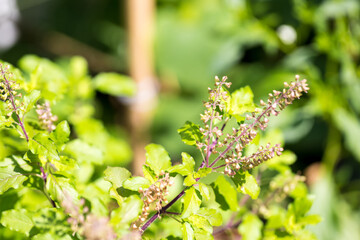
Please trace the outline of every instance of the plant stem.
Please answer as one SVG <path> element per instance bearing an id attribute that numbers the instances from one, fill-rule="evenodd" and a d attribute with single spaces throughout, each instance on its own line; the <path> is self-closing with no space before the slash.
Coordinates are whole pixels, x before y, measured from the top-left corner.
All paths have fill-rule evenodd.
<path id="1" fill-rule="evenodd" d="M 173 200 L 163 207 L 160 211 L 155 214 L 140 228 L 141 234 L 143 234 L 146 229 L 162 214 L 166 213 L 170 213 L 166 211 L 168 209 L 177 201 L 184 195 L 187 188 L 184 188 Z M 199 169 L 203 168 L 206 164 L 205 165 L 205 161 L 203 161 L 200 166 Z M 195 178 L 196 182 L 201 178 Z"/>
<path id="2" fill-rule="evenodd" d="M 141 235 L 162 213 L 166 213 L 166 210 L 169 208 L 178 200 L 185 194 L 185 190 L 188 188 L 185 188 L 170 202 L 165 206 L 158 212 L 151 217 L 140 229 L 141 231 Z"/>
<path id="3" fill-rule="evenodd" d="M 16 112 L 17 108 L 15 102 L 15 98 L 13 94 L 12 90 L 10 86 L 10 84 L 2 67 L 1 68 L 1 72 L 4 79 L 7 91 L 8 91 L 10 100 L 13 110 L 15 113 L 19 122 L 18 124 L 21 128 L 23 132 L 27 142 L 29 142 L 29 138 L 24 126 L 24 125 L 18 113 Z"/>
<path id="4" fill-rule="evenodd" d="M 249 130 L 253 128 L 260 120 L 272 107 L 272 105 L 269 105 L 253 122 L 252 124 L 247 126 L 240 134 L 239 136 L 235 138 L 221 154 L 209 165 L 209 167 L 213 167 L 217 162 L 219 160 L 232 148 L 235 143 L 239 141 L 244 134 Z M 277 105 L 282 98 L 283 98 L 284 94 L 281 94 L 278 99 L 275 100 L 275 104 Z"/>
<path id="5" fill-rule="evenodd" d="M 43 191 L 44 194 L 48 199 L 53 207 L 56 208 L 56 202 L 55 204 L 54 200 L 51 199 L 46 190 L 47 176 L 47 174 L 45 172 L 43 167 L 41 166 L 40 165 L 40 170 L 42 174 L 41 173 L 41 178 L 42 178 L 44 182 L 44 186 Z"/>

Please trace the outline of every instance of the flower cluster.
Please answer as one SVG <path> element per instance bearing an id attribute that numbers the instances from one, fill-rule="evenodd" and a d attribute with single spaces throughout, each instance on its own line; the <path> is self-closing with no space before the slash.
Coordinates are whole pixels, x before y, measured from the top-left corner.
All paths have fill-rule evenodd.
<path id="1" fill-rule="evenodd" d="M 142 224 L 147 218 L 151 209 L 151 205 L 156 207 L 153 208 L 159 213 L 162 208 L 163 203 L 168 204 L 166 197 L 169 193 L 169 187 L 173 185 L 174 183 L 169 174 L 162 171 L 160 174 L 159 179 L 148 188 L 144 189 L 140 188 L 139 191 L 142 195 L 143 205 L 141 214 L 137 220 L 132 224 L 132 229 L 139 229 Z"/>
<path id="2" fill-rule="evenodd" d="M 271 147 L 270 143 L 264 147 L 260 147 L 257 152 L 249 156 L 242 156 L 243 151 L 246 146 L 253 141 L 257 134 L 258 130 L 263 130 L 267 127 L 270 116 L 277 116 L 281 110 L 292 103 L 296 98 L 300 98 L 303 92 L 307 92 L 309 88 L 305 79 L 300 81 L 300 77 L 296 74 L 295 81 L 289 84 L 285 82 L 283 91 L 278 91 L 274 90 L 269 96 L 266 102 L 260 100 L 260 106 L 245 117 L 245 121 L 240 124 L 238 128 L 233 128 L 230 133 L 224 134 L 224 129 L 229 118 L 226 113 L 227 101 L 229 96 L 224 87 L 230 88 L 230 84 L 226 82 L 227 78 L 223 77 L 221 81 L 217 76 L 215 79 L 215 89 L 209 89 L 209 101 L 205 103 L 206 111 L 200 116 L 203 122 L 205 127 L 200 129 L 205 139 L 203 143 L 197 143 L 198 148 L 203 149 L 206 166 L 216 169 L 224 167 L 224 173 L 232 177 L 239 169 L 244 170 L 248 170 L 277 155 L 279 156 L 283 150 L 278 144 Z M 226 163 L 213 167 L 219 160 L 224 160 Z M 210 154 L 217 154 L 215 159 L 210 163 Z M 216 122 L 223 122 L 222 127 L 214 126 Z M 219 148 L 225 148 L 220 151 Z"/>
<path id="3" fill-rule="evenodd" d="M 80 205 L 76 205 L 69 196 L 66 196 L 64 200 L 61 203 L 62 209 L 63 207 L 65 213 L 66 213 L 70 216 L 67 220 L 71 227 L 73 234 L 78 233 L 85 236 L 86 239 L 91 240 L 101 240 L 105 239 L 108 240 L 112 240 L 116 239 L 116 235 L 113 230 L 109 223 L 109 219 L 106 217 L 98 217 L 92 214 L 88 214 L 89 210 L 87 206 L 84 206 L 86 200 L 82 199 L 80 201 Z"/>
<path id="4" fill-rule="evenodd" d="M 16 81 L 12 80 L 13 76 L 13 75 L 9 70 L 10 66 L 8 64 L 4 67 L 2 63 L 0 63 L 1 78 L 0 81 L 0 100 L 5 102 L 7 103 L 7 107 L 9 111 L 8 116 L 9 118 L 14 111 L 17 115 L 21 115 L 21 113 L 24 109 L 23 110 L 24 107 L 20 100 L 22 98 L 22 94 L 17 91 L 20 89 L 20 86 Z"/>
<path id="5" fill-rule="evenodd" d="M 43 105 L 39 105 L 39 103 L 36 108 L 36 112 L 38 116 L 38 118 L 42 128 L 46 129 L 49 132 L 53 131 L 56 127 L 54 124 L 54 122 L 58 120 L 58 117 L 52 114 L 49 102 L 45 102 Z"/>
<path id="6" fill-rule="evenodd" d="M 225 88 L 230 88 L 232 82 L 226 82 L 227 78 L 226 76 L 222 77 L 221 81 L 216 75 L 214 89 L 208 88 L 209 93 L 209 97 L 208 101 L 203 104 L 206 108 L 204 114 L 200 114 L 202 120 L 204 124 L 204 128 L 200 128 L 201 133 L 203 134 L 205 139 L 204 143 L 197 142 L 197 147 L 200 149 L 204 148 L 203 150 L 205 154 L 207 159 L 208 159 L 211 153 L 217 153 L 216 148 L 218 147 L 222 147 L 223 143 L 218 141 L 223 134 L 223 128 L 220 129 L 216 126 L 214 126 L 215 121 L 220 121 L 225 120 L 223 114 L 222 116 L 218 110 L 222 111 L 226 108 L 226 104 L 225 104 L 229 97 L 228 92 L 223 89 L 225 85 Z"/>

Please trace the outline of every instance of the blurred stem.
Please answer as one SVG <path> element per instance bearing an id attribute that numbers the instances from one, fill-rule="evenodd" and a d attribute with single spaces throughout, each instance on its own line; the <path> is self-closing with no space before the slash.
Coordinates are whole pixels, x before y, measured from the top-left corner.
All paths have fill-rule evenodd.
<path id="1" fill-rule="evenodd" d="M 149 128 L 153 115 L 153 111 L 156 105 L 157 96 L 156 83 L 154 75 L 153 50 L 153 32 L 154 24 L 155 4 L 155 0 L 127 0 L 128 23 L 129 63 L 131 77 L 135 80 L 137 87 L 137 93 L 132 102 L 129 109 L 129 123 L 131 131 L 131 138 L 134 155 L 132 168 L 134 175 L 142 175 L 142 166 L 145 162 L 145 154 L 144 147 L 149 143 Z"/>
<path id="2" fill-rule="evenodd" d="M 328 172 L 332 172 L 340 156 L 341 152 L 341 136 L 339 132 L 334 126 L 330 125 L 329 127 L 329 131 L 327 139 L 327 141 L 322 162 L 324 163 L 325 167 Z"/>

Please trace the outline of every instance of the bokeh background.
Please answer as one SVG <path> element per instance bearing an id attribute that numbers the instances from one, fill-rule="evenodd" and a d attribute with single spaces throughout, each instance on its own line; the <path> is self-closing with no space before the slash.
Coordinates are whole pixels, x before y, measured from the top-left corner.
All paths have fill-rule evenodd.
<path id="1" fill-rule="evenodd" d="M 88 62 L 91 75 L 111 71 L 131 76 L 137 85 L 138 94 L 132 97 L 111 97 L 97 92 L 96 97 L 96 117 L 104 122 L 106 128 L 111 129 L 116 126 L 125 142 L 133 146 L 131 153 L 125 145 L 126 152 L 115 165 L 126 165 L 133 159 L 136 164 L 128 165 L 136 174 L 143 155 L 143 146 L 148 142 L 163 144 L 176 162 L 182 151 L 187 151 L 196 156 L 196 150 L 183 145 L 176 131 L 187 120 L 198 122 L 202 107 L 202 101 L 206 99 L 207 87 L 211 86 L 215 75 L 227 75 L 233 83 L 232 90 L 249 84 L 258 100 L 267 96 L 267 92 L 281 88 L 283 81 L 292 81 L 296 73 L 308 79 L 311 89 L 309 94 L 281 114 L 271 127 L 281 129 L 284 135 L 287 149 L 294 151 L 299 158 L 292 169 L 307 176 L 307 182 L 316 199 L 311 212 L 320 214 L 323 222 L 311 228 L 320 239 L 360 239 L 360 17 L 360 2 L 355 0 L 146 0 L 0 0 L 0 58 L 16 65 L 24 55 L 32 54 L 58 62 L 67 57 L 76 55 L 84 57 Z"/>

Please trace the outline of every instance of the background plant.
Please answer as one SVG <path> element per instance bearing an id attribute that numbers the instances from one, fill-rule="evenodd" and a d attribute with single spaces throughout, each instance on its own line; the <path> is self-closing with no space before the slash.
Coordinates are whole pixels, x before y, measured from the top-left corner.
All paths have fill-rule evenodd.
<path id="1" fill-rule="evenodd" d="M 272 92 L 266 102 L 261 101 L 258 108 L 253 102 L 253 94 L 248 86 L 230 94 L 226 89 L 230 87 L 225 77 L 221 79 L 216 78 L 214 89 L 209 89 L 209 100 L 204 104 L 206 109 L 202 117 L 204 128 L 188 121 L 178 132 L 184 142 L 200 149 L 203 157 L 197 162 L 187 153 L 182 153 L 182 165 L 172 165 L 169 155 L 161 145 L 151 144 L 146 147 L 147 161 L 143 168 L 144 177 L 134 176 L 124 167 L 107 167 L 103 176 L 99 169 L 109 164 L 105 160 L 106 149 L 99 149 L 98 145 L 89 143 L 82 139 L 78 124 L 84 124 L 76 113 L 68 118 L 77 135 L 71 136 L 69 123 L 54 116 L 49 102 L 54 101 L 54 109 L 62 104 L 62 97 L 51 93 L 47 85 L 41 85 L 41 79 L 30 75 L 29 81 L 23 78 L 19 70 L 6 64 L 1 68 L 2 82 L 2 129 L 14 133 L 14 138 L 23 137 L 24 141 L 15 141 L 14 145 L 23 143 L 23 149 L 2 159 L 0 170 L 1 201 L 9 203 L 1 206 L 1 235 L 5 239 L 25 238 L 38 239 L 113 239 L 127 237 L 132 239 L 141 237 L 155 239 L 161 238 L 208 239 L 234 231 L 247 239 L 262 238 L 272 239 L 281 237 L 304 239 L 316 237 L 304 228 L 307 224 L 316 224 L 319 220 L 318 215 L 306 215 L 313 201 L 307 194 L 304 178 L 293 174 L 288 166 L 295 160 L 290 151 L 281 156 L 283 149 L 279 143 L 273 146 L 265 142 L 279 135 L 275 132 L 262 138 L 256 131 L 266 129 L 270 116 L 276 115 L 295 99 L 308 90 L 306 80 L 298 80 L 289 84 L 285 83 L 285 90 Z M 103 81 L 121 85 L 123 95 L 130 85 L 129 79 L 113 74 L 101 74 L 88 84 L 105 91 L 112 91 L 100 86 Z M 260 189 L 258 183 L 271 178 L 268 191 L 259 199 Z M 35 74 L 42 66 L 40 61 L 34 63 Z M 168 226 L 165 231 L 160 231 L 164 223 Z M 257 150 L 253 149 L 259 144 L 265 145 Z M 265 173 L 269 169 L 275 169 L 273 173 Z M 40 60 L 33 56 L 28 56 L 32 60 Z M 83 61 L 77 57 L 70 61 Z M 40 85 L 44 91 L 36 90 Z M 35 104 L 44 101 L 43 105 Z M 254 168 L 261 164 L 260 169 Z M 263 174 L 269 174 L 266 179 Z M 213 226 L 219 227 L 214 231 Z"/>
<path id="2" fill-rule="evenodd" d="M 355 107 L 359 82 L 358 65 L 358 36 L 359 2 L 354 0 L 339 1 L 335 0 L 317 1 L 296 0 L 259 1 L 185 0 L 157 0 L 156 4 L 155 49 L 156 73 L 160 80 L 160 99 L 151 134 L 152 141 L 163 145 L 169 152 L 172 159 L 180 161 L 181 152 L 186 151 L 196 158 L 201 157 L 196 148 L 183 147 L 176 131 L 189 118 L 199 125 L 198 115 L 202 106 L 198 103 L 206 98 L 205 89 L 212 84 L 212 76 L 227 74 L 233 83 L 233 90 L 248 84 L 254 92 L 256 103 L 261 98 L 265 98 L 270 89 L 280 89 L 283 82 L 292 78 L 294 71 L 310 79 L 312 90 L 308 97 L 289 106 L 282 116 L 271 121 L 268 129 L 280 128 L 284 136 L 285 149 L 292 149 L 300 159 L 291 167 L 295 172 L 309 170 L 307 174 L 312 193 L 316 196 L 313 210 L 324 218 L 313 230 L 320 239 L 360 238 L 359 227 L 359 162 L 356 158 L 359 115 Z M 79 54 L 89 59 L 89 72 L 94 75 L 101 71 L 110 70 L 128 73 L 127 52 L 127 37 L 125 1 L 94 1 L 80 0 L 76 2 L 63 0 L 40 1 L 32 0 L 18 0 L 18 11 L 7 17 L 18 20 L 19 40 L 10 48 L 1 50 L 0 57 L 14 64 L 25 54 L 34 53 L 54 59 L 60 56 Z M 115 111 L 97 111 L 96 118 L 105 120 L 105 126 L 113 123 L 114 116 L 118 125 L 124 124 L 123 106 L 97 92 L 96 97 L 97 109 L 112 107 Z M 6 16 L 1 15 L 3 24 Z M 17 146 L 10 149 L 15 152 Z"/>

